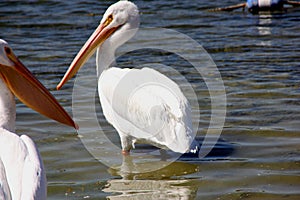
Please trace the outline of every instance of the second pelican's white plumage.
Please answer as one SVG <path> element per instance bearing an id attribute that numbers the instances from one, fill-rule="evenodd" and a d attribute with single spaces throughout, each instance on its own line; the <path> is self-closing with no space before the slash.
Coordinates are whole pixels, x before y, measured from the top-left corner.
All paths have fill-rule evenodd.
<path id="1" fill-rule="evenodd" d="M 139 12 L 137 6 L 131 2 L 127 1 L 119 1 L 108 8 L 103 17 L 98 27 L 85 44 L 77 55 L 60 83 L 57 87 L 58 89 L 73 76 L 92 54 L 97 50 L 97 56 L 96 60 L 98 77 L 98 89 L 100 100 L 104 115 L 119 133 L 121 141 L 122 151 L 125 155 L 133 147 L 135 142 L 148 143 L 162 148 L 171 150 L 182 153 L 189 152 L 190 146 L 193 142 L 194 137 L 191 116 L 191 111 L 187 100 L 176 83 L 159 72 L 149 68 L 137 69 L 122 69 L 109 66 L 115 61 L 115 52 L 118 47 L 133 37 L 139 26 Z M 194 143 L 192 153 L 197 150 L 198 146 Z"/>
<path id="2" fill-rule="evenodd" d="M 0 140 L 0 199 L 7 200 L 13 199 L 21 200 L 46 199 L 47 189 L 47 184 L 45 172 L 42 160 L 40 155 L 33 141 L 29 137 L 25 135 L 19 136 L 5 129 L 0 128 L 1 139 Z"/>
<path id="3" fill-rule="evenodd" d="M 15 129 L 16 108 L 14 95 L 18 97 L 21 101 L 31 108 L 48 117 L 67 125 L 77 128 L 77 126 L 66 112 L 51 94 L 26 68 L 13 53 L 11 49 L 5 41 L 0 39 L 0 200 L 42 200 L 46 199 L 47 193 L 47 185 L 45 171 L 41 157 L 33 141 L 26 135 L 19 136 L 14 133 Z"/>

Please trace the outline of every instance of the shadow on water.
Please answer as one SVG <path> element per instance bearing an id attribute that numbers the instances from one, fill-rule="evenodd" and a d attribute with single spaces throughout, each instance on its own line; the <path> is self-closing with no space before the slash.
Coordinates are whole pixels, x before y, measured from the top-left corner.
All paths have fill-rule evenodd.
<path id="1" fill-rule="evenodd" d="M 234 152 L 234 145 L 220 138 L 217 143 L 208 155 L 204 158 L 199 159 L 197 155 L 188 153 L 181 155 L 176 161 L 172 162 L 168 161 L 167 157 L 177 156 L 173 153 L 168 151 L 161 154 L 161 160 L 157 161 L 147 161 L 140 163 L 135 162 L 135 158 L 132 156 L 124 156 L 122 164 L 119 166 L 109 168 L 108 171 L 112 176 L 121 177 L 121 180 L 119 178 L 108 180 L 106 185 L 103 191 L 110 194 L 106 197 L 109 199 L 158 199 L 195 199 L 200 182 L 201 181 L 188 176 L 197 173 L 201 173 L 201 169 L 199 163 L 209 160 L 225 159 Z M 155 147 L 147 145 L 137 145 L 137 149 L 134 151 L 149 152 L 157 150 Z M 199 144 L 202 144 L 204 137 L 197 137 L 196 140 Z M 154 171 L 155 166 L 165 166 Z"/>
<path id="2" fill-rule="evenodd" d="M 185 161 L 197 162 L 205 160 L 222 159 L 226 158 L 226 157 L 231 155 L 234 151 L 234 144 L 230 143 L 227 141 L 221 138 L 219 138 L 217 142 L 205 158 L 199 159 L 195 154 L 189 153 L 183 154 L 178 160 Z M 198 143 L 203 145 L 203 143 L 204 137 L 197 137 L 195 138 Z M 205 146 L 201 146 L 201 148 L 210 148 L 211 143 L 210 145 L 208 142 Z"/>

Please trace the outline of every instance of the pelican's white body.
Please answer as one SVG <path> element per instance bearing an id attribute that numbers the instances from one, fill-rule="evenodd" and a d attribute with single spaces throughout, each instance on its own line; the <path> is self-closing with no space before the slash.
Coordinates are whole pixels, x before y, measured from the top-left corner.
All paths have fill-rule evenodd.
<path id="1" fill-rule="evenodd" d="M 43 163 L 40 155 L 34 143 L 28 136 L 24 135 L 20 137 L 12 132 L 2 128 L 0 128 L 0 200 L 42 200 L 46 199 L 46 193 L 47 186 L 46 177 L 44 171 Z"/>
<path id="2" fill-rule="evenodd" d="M 98 85 L 98 89 L 101 103 L 104 115 L 109 123 L 111 123 L 118 132 L 120 136 L 123 150 L 130 150 L 134 142 L 148 143 L 164 149 L 169 149 L 173 151 L 183 153 L 187 152 L 194 138 L 193 133 L 191 119 L 191 111 L 187 100 L 178 87 L 174 82 L 162 74 L 150 68 L 136 69 L 122 69 L 113 67 L 103 71 L 99 78 Z"/>

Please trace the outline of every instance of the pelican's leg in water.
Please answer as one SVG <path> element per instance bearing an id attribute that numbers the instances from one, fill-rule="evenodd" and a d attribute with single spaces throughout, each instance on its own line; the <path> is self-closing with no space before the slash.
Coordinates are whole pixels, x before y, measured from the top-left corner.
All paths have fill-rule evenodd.
<path id="1" fill-rule="evenodd" d="M 131 150 L 133 146 L 132 147 L 133 143 L 132 138 L 125 133 L 117 129 L 117 131 L 119 134 L 121 142 L 122 152 L 123 155 L 129 155 L 130 151 Z"/>
<path id="2" fill-rule="evenodd" d="M 122 155 L 126 156 L 130 155 L 130 151 L 128 150 L 122 150 Z"/>
<path id="3" fill-rule="evenodd" d="M 122 134 L 123 135 L 120 135 L 121 144 L 122 148 L 122 154 L 125 155 L 129 155 L 130 153 L 131 148 L 132 150 L 132 142 L 131 138 Z"/>
<path id="4" fill-rule="evenodd" d="M 167 151 L 164 149 L 159 149 L 159 150 L 161 157 L 161 161 L 167 161 L 168 155 Z"/>

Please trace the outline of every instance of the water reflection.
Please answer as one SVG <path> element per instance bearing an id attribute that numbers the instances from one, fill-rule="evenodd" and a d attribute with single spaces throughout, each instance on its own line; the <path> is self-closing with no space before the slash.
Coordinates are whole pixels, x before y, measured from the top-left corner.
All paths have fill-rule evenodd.
<path id="1" fill-rule="evenodd" d="M 272 19 L 270 15 L 260 15 L 259 20 L 259 25 L 258 27 L 259 35 L 271 35 L 271 31 L 270 24 L 272 23 Z"/>
<path id="2" fill-rule="evenodd" d="M 108 192 L 120 192 L 122 193 L 114 196 L 107 196 L 107 198 L 112 200 L 119 199 L 127 200 L 131 199 L 150 199 L 148 200 L 155 199 L 166 199 L 164 200 L 173 199 L 178 199 L 182 200 L 189 199 L 195 199 L 197 191 L 197 187 L 191 183 L 194 181 L 184 180 L 136 180 L 132 181 L 116 180 L 110 180 L 108 188 L 103 191 Z"/>
<path id="3" fill-rule="evenodd" d="M 272 16 L 269 14 L 263 14 L 259 16 L 258 26 L 257 27 L 259 35 L 262 36 L 271 37 L 271 32 Z M 259 45 L 266 46 L 272 46 L 271 39 L 273 38 L 270 38 L 264 41 L 261 41 L 261 44 Z"/>
<path id="4" fill-rule="evenodd" d="M 234 152 L 234 146 L 226 141 L 220 138 L 212 150 L 205 158 L 201 159 L 194 155 L 184 154 L 176 162 L 171 162 L 174 153 L 169 151 L 162 153 L 162 155 L 157 156 L 158 160 L 150 159 L 146 160 L 136 156 L 123 156 L 122 164 L 117 166 L 113 166 L 109 168 L 108 172 L 113 176 L 121 177 L 121 179 L 112 179 L 108 181 L 103 191 L 107 193 L 110 193 L 107 198 L 112 199 L 157 199 L 158 197 L 161 199 L 194 199 L 201 183 L 198 178 L 197 180 L 191 178 L 191 175 L 200 172 L 200 167 L 199 163 L 209 160 L 224 160 L 225 159 Z M 151 151 L 153 147 L 149 147 L 143 146 L 142 150 L 135 150 L 138 151 Z M 196 140 L 199 144 L 203 144 L 203 137 L 197 137 Z M 158 166 L 164 166 L 162 167 L 158 169 Z"/>
<path id="5" fill-rule="evenodd" d="M 198 188 L 195 183 L 196 180 L 190 179 L 173 179 L 171 178 L 195 173 L 199 171 L 199 165 L 183 162 L 176 162 L 170 163 L 166 161 L 135 163 L 133 157 L 129 156 L 124 156 L 122 165 L 108 170 L 111 175 L 116 176 L 121 176 L 123 179 L 112 179 L 108 181 L 106 187 L 102 191 L 109 193 L 118 193 L 115 195 L 110 195 L 106 197 L 109 199 L 157 199 L 158 197 L 161 199 L 193 199 L 196 197 L 197 189 Z M 145 168 L 150 168 L 156 165 L 165 165 L 165 167 L 155 171 L 145 172 Z"/>

